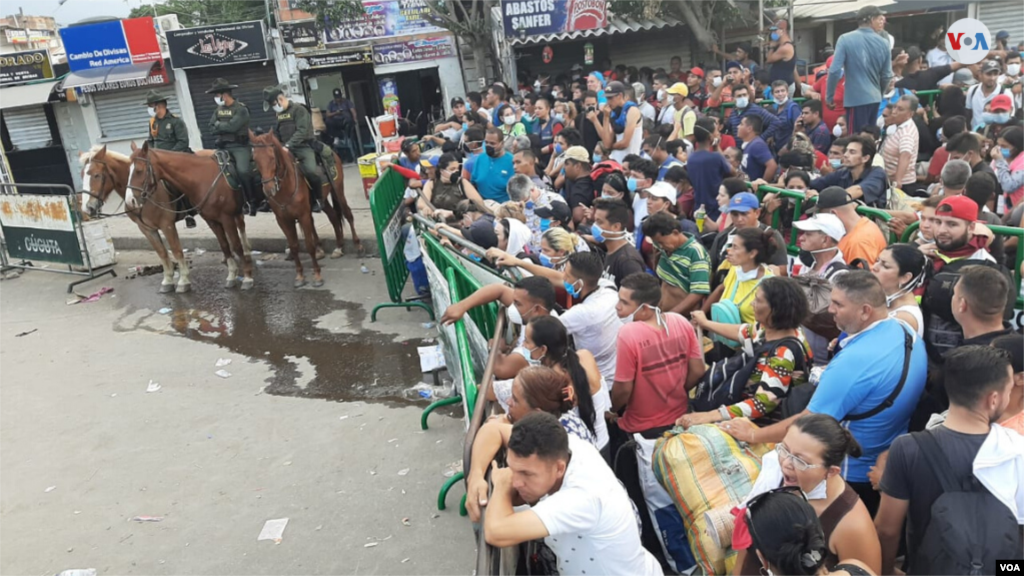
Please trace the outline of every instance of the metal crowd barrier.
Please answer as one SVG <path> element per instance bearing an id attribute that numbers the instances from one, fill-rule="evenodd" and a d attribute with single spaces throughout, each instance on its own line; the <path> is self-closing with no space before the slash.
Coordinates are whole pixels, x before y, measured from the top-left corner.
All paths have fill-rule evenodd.
<path id="1" fill-rule="evenodd" d="M 915 92 L 921 104 L 925 106 L 929 106 L 933 104 L 939 94 L 941 94 L 941 90 L 923 90 Z M 735 102 L 724 102 L 717 106 L 709 106 L 704 108 L 704 112 L 706 113 L 713 109 L 717 109 L 723 117 L 726 115 L 726 110 L 735 107 Z M 757 103 L 766 108 L 774 102 L 768 98 Z M 794 98 L 793 101 L 797 103 L 805 102 L 809 98 Z M 824 107 L 824 95 L 822 95 L 822 102 Z"/>

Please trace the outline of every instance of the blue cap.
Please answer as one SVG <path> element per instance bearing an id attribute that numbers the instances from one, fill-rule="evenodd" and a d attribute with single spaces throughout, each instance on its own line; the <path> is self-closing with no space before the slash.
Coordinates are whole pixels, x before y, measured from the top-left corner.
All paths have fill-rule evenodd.
<path id="1" fill-rule="evenodd" d="M 743 68 L 741 64 L 739 62 L 735 61 L 727 61 L 724 70 L 727 71 L 731 68 L 738 68 L 742 69 Z"/>
<path id="2" fill-rule="evenodd" d="M 593 71 L 588 75 L 595 77 L 600 83 L 603 88 L 607 82 L 602 73 L 598 71 Z"/>
<path id="3" fill-rule="evenodd" d="M 437 166 L 439 162 L 440 156 L 434 155 L 426 158 L 430 165 L 435 167 Z"/>
<path id="4" fill-rule="evenodd" d="M 756 195 L 746 192 L 736 194 L 736 195 L 731 198 L 726 212 L 743 212 L 743 213 L 759 209 L 760 207 L 759 201 Z"/>
<path id="5" fill-rule="evenodd" d="M 999 39 L 1009 38 L 1010 35 L 1008 31 L 1004 30 L 1000 30 L 996 35 L 996 38 Z"/>

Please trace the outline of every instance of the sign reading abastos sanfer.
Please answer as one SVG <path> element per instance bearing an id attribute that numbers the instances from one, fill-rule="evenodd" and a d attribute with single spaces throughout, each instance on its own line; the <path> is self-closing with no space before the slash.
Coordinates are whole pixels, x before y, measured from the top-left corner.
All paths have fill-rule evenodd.
<path id="1" fill-rule="evenodd" d="M 84 266 L 83 255 L 67 196 L 55 196 L 20 194 L 0 194 L 0 221 L 6 241 L 8 254 L 13 258 Z"/>

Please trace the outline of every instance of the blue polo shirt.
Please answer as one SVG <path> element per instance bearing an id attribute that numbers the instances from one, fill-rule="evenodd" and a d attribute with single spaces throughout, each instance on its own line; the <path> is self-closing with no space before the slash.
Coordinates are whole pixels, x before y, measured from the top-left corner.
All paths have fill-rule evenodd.
<path id="1" fill-rule="evenodd" d="M 869 206 L 879 208 L 885 208 L 886 196 L 886 175 L 883 168 L 871 166 L 866 168 L 858 179 L 854 179 L 849 168 L 843 167 L 829 174 L 812 180 L 811 189 L 820 191 L 830 186 L 838 186 L 845 189 L 857 185 L 861 187 L 863 196 L 862 201 Z"/>
<path id="2" fill-rule="evenodd" d="M 927 357 L 923 341 L 915 335 L 908 375 L 903 389 L 892 406 L 869 418 L 852 422 L 844 421 L 847 415 L 867 412 L 880 405 L 892 392 L 900 379 L 905 355 L 904 336 L 905 328 L 897 319 L 888 318 L 851 337 L 840 336 L 840 349 L 823 372 L 808 408 L 810 412 L 831 415 L 847 428 L 862 447 L 863 453 L 860 458 L 846 457 L 842 464 L 842 476 L 849 482 L 867 482 L 869 469 L 898 436 L 907 433 L 910 419 L 924 389 L 927 375 Z"/>
<path id="3" fill-rule="evenodd" d="M 665 176 L 670 168 L 674 166 L 685 166 L 674 157 L 670 156 L 662 164 L 659 168 L 658 181 L 664 181 Z"/>
<path id="4" fill-rule="evenodd" d="M 484 199 L 493 200 L 500 203 L 509 201 L 506 185 L 514 174 L 513 167 L 513 155 L 506 151 L 501 157 L 493 158 L 486 154 L 482 154 L 475 160 L 471 174 L 471 181 Z"/>

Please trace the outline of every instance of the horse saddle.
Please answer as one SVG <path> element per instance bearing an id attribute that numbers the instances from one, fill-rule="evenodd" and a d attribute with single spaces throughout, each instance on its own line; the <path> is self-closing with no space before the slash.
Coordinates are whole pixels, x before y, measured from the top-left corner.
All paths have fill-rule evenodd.
<path id="1" fill-rule="evenodd" d="M 218 164 L 221 172 L 230 186 L 236 191 L 241 190 L 241 180 L 239 176 L 238 170 L 230 153 L 224 149 L 216 149 L 214 153 L 214 157 Z"/>

